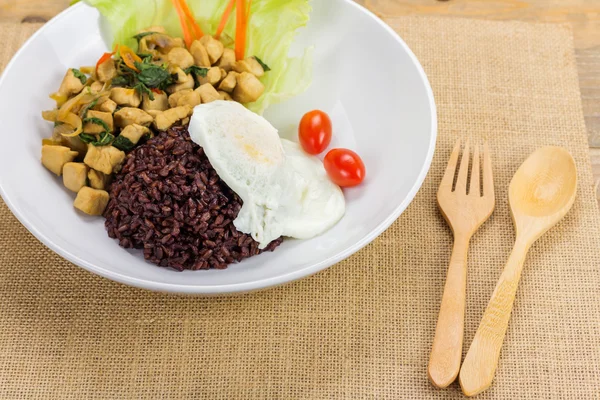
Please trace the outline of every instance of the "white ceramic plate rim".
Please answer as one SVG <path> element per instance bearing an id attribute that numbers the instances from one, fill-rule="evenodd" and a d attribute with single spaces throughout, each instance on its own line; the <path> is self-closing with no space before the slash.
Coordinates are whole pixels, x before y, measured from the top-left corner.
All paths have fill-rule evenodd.
<path id="1" fill-rule="evenodd" d="M 101 268 L 68 252 L 38 230 L 20 210 L 5 190 L 0 177 L 0 194 L 11 211 L 24 226 L 40 241 L 46 246 L 67 260 L 91 272 L 101 276 L 127 285 L 150 290 L 186 294 L 222 295 L 264 289 L 294 281 L 317 273 L 347 258 L 361 249 L 371 242 L 395 222 L 412 201 L 421 187 L 429 171 L 435 149 L 437 138 L 437 112 L 433 93 L 428 79 L 420 63 L 408 46 L 395 31 L 367 9 L 351 0 L 343 0 L 348 4 L 361 10 L 369 17 L 373 19 L 396 39 L 407 53 L 414 64 L 426 88 L 429 105 L 431 109 L 431 139 L 426 158 L 417 180 L 404 200 L 389 216 L 357 243 L 341 252 L 303 269 L 266 279 L 234 284 L 205 286 L 201 285 L 189 286 L 154 282 L 130 277 Z M 70 13 L 84 4 L 77 4 L 70 7 L 51 20 L 26 41 L 6 67 L 4 72 L 0 78 L 0 88 L 3 84 L 6 76 L 16 59 L 25 48 L 49 27 L 60 22 Z"/>

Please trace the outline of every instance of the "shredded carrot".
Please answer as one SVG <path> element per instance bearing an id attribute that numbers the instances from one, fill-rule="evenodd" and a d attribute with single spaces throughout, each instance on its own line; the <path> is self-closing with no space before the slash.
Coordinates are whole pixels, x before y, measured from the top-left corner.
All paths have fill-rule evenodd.
<path id="1" fill-rule="evenodd" d="M 197 22 L 195 17 L 189 8 L 187 4 L 186 0 L 180 0 L 180 6 L 188 20 L 188 21 L 192 28 L 194 35 L 195 39 L 199 39 L 203 37 L 205 35 Z"/>
<path id="2" fill-rule="evenodd" d="M 186 16 L 181 6 L 180 0 L 172 0 L 172 2 L 177 11 L 184 36 L 184 40 L 188 48 L 189 48 L 194 40 L 191 32 L 186 20 Z"/>
<path id="3" fill-rule="evenodd" d="M 222 33 L 225 28 L 231 13 L 235 5 L 236 1 L 237 0 L 230 0 L 230 1 L 227 6 L 220 22 L 217 30 L 215 36 L 218 40 Z"/>
<path id="4" fill-rule="evenodd" d="M 236 59 L 240 60 L 244 59 L 245 53 L 246 38 L 245 19 L 245 10 L 246 12 L 245 4 L 245 0 L 237 0 L 236 19 L 236 30 L 235 45 L 235 49 Z"/>

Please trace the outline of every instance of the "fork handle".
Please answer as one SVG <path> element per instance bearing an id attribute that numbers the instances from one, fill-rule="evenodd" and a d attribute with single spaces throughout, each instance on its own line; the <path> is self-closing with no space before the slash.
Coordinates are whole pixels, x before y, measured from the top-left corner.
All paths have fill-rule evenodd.
<path id="1" fill-rule="evenodd" d="M 524 263 L 530 244 L 517 240 L 514 248 L 494 291 L 466 356 L 460 372 L 460 382 L 463 392 L 466 396 L 474 396 L 484 391 L 491 386 L 498 364 L 502 345 L 506 334 L 515 298 Z"/>
<path id="2" fill-rule="evenodd" d="M 453 382 L 458 375 L 460 368 L 462 353 L 465 308 L 466 298 L 467 257 L 470 238 L 460 235 L 455 237 L 455 241 L 449 266 L 434 339 L 428 367 L 428 376 L 433 385 L 439 388 L 445 388 Z"/>

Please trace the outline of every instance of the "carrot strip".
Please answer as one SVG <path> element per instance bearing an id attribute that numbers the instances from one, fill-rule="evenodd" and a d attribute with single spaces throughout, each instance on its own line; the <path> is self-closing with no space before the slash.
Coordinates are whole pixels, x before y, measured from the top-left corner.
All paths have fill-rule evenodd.
<path id="1" fill-rule="evenodd" d="M 184 36 L 184 40 L 188 48 L 190 47 L 193 41 L 193 37 L 188 26 L 185 13 L 181 7 L 180 0 L 172 0 L 172 2 L 177 11 Z"/>
<path id="2" fill-rule="evenodd" d="M 245 53 L 246 38 L 245 21 L 245 0 L 237 0 L 236 19 L 236 30 L 235 45 L 235 49 L 236 59 L 240 60 L 244 59 Z"/>
<path id="3" fill-rule="evenodd" d="M 220 22 L 217 30 L 215 36 L 218 40 L 222 33 L 225 28 L 231 13 L 235 5 L 236 1 L 237 0 L 230 0 L 229 4 L 227 6 Z"/>
<path id="4" fill-rule="evenodd" d="M 180 5 L 190 24 L 195 35 L 195 39 L 199 39 L 203 37 L 204 35 L 203 31 L 202 30 L 197 22 L 195 17 L 189 8 L 187 4 L 186 0 L 180 0 Z"/>

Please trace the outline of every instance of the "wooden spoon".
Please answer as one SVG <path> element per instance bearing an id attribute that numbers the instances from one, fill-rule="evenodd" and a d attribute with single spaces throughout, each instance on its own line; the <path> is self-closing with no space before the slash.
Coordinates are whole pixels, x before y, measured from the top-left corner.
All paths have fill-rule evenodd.
<path id="1" fill-rule="evenodd" d="M 558 223 L 570 210 L 575 200 L 577 188 L 577 175 L 575 163 L 571 155 L 565 149 L 557 147 L 546 147 L 536 151 L 524 162 L 515 175 L 510 185 L 509 200 L 516 232 L 516 243 L 504 270 L 496 287 L 462 366 L 459 379 L 464 395 L 473 396 L 487 389 L 491 384 L 497 367 L 501 349 L 508 325 L 518 285 L 526 255 L 532 244 L 546 232 Z"/>

